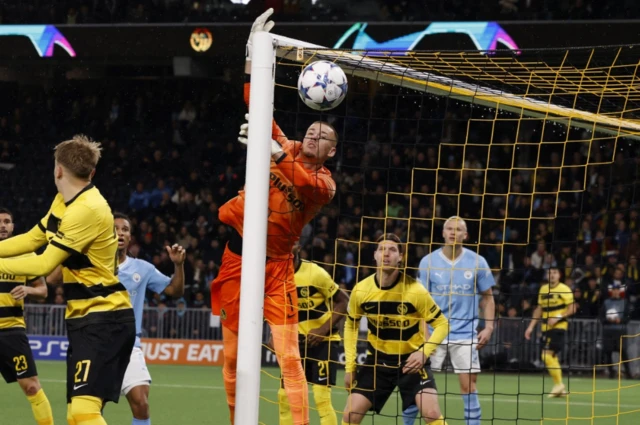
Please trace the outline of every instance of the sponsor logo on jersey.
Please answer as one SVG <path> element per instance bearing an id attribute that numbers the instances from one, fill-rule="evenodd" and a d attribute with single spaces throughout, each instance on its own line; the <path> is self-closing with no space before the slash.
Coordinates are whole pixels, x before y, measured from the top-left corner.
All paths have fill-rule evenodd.
<path id="1" fill-rule="evenodd" d="M 304 202 L 297 198 L 295 191 L 293 186 L 290 186 L 284 183 L 278 176 L 271 172 L 270 177 L 273 186 L 280 190 L 283 194 L 285 198 L 296 210 L 301 211 L 305 209 L 305 205 Z"/>

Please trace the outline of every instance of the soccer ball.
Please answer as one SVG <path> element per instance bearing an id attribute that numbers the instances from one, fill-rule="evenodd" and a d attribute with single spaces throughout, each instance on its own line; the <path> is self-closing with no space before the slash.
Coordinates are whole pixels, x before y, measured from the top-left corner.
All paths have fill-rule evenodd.
<path id="1" fill-rule="evenodd" d="M 298 82 L 298 92 L 303 102 L 309 107 L 315 110 L 324 111 L 332 109 L 338 106 L 346 96 L 348 83 L 344 71 L 337 65 L 328 61 L 321 60 L 314 62 L 306 67 L 300 74 Z"/>

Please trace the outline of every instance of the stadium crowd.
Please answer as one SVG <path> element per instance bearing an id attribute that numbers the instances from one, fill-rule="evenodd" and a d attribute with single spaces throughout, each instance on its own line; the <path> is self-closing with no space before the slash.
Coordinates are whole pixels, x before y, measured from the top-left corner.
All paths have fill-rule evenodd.
<path id="1" fill-rule="evenodd" d="M 299 21 L 302 16 L 304 20 L 321 21 L 349 21 L 356 20 L 401 21 L 472 20 L 568 20 L 591 19 L 626 19 L 630 16 L 637 16 L 639 9 L 637 2 L 630 0 L 621 0 L 616 2 L 589 0 L 552 1 L 548 0 L 485 0 L 472 2 L 460 0 L 361 0 L 345 2 L 340 0 L 122 0 L 22 0 L 0 4 L 0 24 L 87 24 L 124 22 L 133 23 L 186 22 L 250 22 L 260 12 L 270 7 L 274 7 L 278 21 Z"/>
<path id="2" fill-rule="evenodd" d="M 580 305 L 579 317 L 596 317 L 609 285 L 619 282 L 637 308 L 636 286 L 640 284 L 640 237 L 638 149 L 623 140 L 599 139 L 589 143 L 590 133 L 572 128 L 569 138 L 561 127 L 546 126 L 544 141 L 572 140 L 584 143 L 540 144 L 541 122 L 523 122 L 517 134 L 514 121 L 500 121 L 491 145 L 465 146 L 465 142 L 491 141 L 491 128 L 474 121 L 466 135 L 468 117 L 480 118 L 486 111 L 445 103 L 443 99 L 424 97 L 422 107 L 415 109 L 416 95 L 397 96 L 394 88 L 353 84 L 352 92 L 368 92 L 370 97 L 352 96 L 345 115 L 328 116 L 342 137 L 336 159 L 330 165 L 339 188 L 335 199 L 302 234 L 302 256 L 321 262 L 343 287 L 350 290 L 357 280 L 372 273 L 372 241 L 382 232 L 391 230 L 410 243 L 406 265 L 413 274 L 421 257 L 440 244 L 442 219 L 458 213 L 469 221 L 469 247 L 482 253 L 499 278 L 496 293 L 501 316 L 530 316 L 537 288 L 545 279 L 545 270 L 554 265 L 560 266 Z M 5 186 L 0 195 L 0 205 L 16 212 L 17 232 L 24 231 L 45 213 L 54 188 L 41 183 L 40 176 L 47 173 L 51 146 L 80 130 L 103 142 L 104 150 L 95 181 L 115 209 L 131 215 L 134 225 L 131 255 L 148 260 L 169 276 L 173 267 L 162 247 L 175 242 L 187 248 L 185 297 L 175 303 L 160 296 L 149 297 L 149 305 L 207 308 L 209 283 L 215 277 L 229 232 L 218 220 L 217 209 L 243 186 L 245 147 L 234 140 L 244 112 L 240 83 L 227 71 L 222 80 L 112 81 L 100 83 L 68 81 L 47 89 L 40 86 L 12 85 L 5 87 L 18 101 L 0 109 L 0 175 Z M 284 90 L 278 96 L 276 117 L 288 136 L 300 138 L 300 131 L 307 123 L 307 111 L 295 112 L 296 92 Z M 62 288 L 51 288 L 48 303 L 64 304 Z M 639 317 L 640 307 L 632 315 Z"/>

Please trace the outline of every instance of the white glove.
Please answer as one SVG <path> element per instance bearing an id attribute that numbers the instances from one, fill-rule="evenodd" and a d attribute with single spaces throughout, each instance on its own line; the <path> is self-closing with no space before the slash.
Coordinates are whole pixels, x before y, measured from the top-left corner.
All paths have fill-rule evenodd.
<path id="1" fill-rule="evenodd" d="M 246 60 L 251 60 L 252 44 L 252 40 L 254 33 L 262 31 L 269 32 L 274 27 L 275 23 L 272 21 L 267 21 L 274 11 L 273 8 L 269 8 L 269 9 L 259 16 L 254 22 L 251 29 L 250 35 L 247 42 L 246 47 Z"/>
<path id="2" fill-rule="evenodd" d="M 241 125 L 239 134 L 238 141 L 246 145 L 248 144 L 249 117 L 249 114 L 245 114 L 245 118 L 248 122 Z M 275 140 L 271 139 L 271 154 L 280 156 L 283 152 L 282 146 Z"/>

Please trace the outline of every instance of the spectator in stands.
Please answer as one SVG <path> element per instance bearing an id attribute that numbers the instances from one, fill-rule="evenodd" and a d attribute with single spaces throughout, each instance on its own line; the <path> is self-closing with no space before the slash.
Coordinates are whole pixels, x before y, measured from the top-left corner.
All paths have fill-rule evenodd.
<path id="1" fill-rule="evenodd" d="M 536 251 L 531 255 L 531 264 L 534 268 L 539 269 L 543 269 L 543 264 L 547 255 L 546 247 L 544 242 L 538 242 Z"/>
<path id="2" fill-rule="evenodd" d="M 630 255 L 628 258 L 628 264 L 625 271 L 625 277 L 631 281 L 636 285 L 640 283 L 640 267 L 638 266 L 637 255 Z"/>
<path id="3" fill-rule="evenodd" d="M 603 324 L 603 344 L 604 364 L 608 364 L 608 372 L 609 378 L 617 378 L 614 369 L 613 352 L 618 352 L 620 357 L 620 362 L 629 359 L 623 335 L 627 335 L 627 324 L 630 319 L 630 310 L 631 306 L 626 294 L 625 297 L 621 297 L 621 290 L 625 289 L 618 281 L 614 281 L 609 287 L 610 295 L 604 302 L 600 314 L 600 318 Z M 627 378 L 633 378 L 629 361 L 622 363 Z"/>
<path id="4" fill-rule="evenodd" d="M 146 210 L 149 206 L 150 197 L 148 192 L 145 189 L 143 182 L 139 181 L 136 185 L 136 191 L 132 192 L 129 200 L 129 207 L 132 211 L 137 212 L 142 212 Z"/>
<path id="5" fill-rule="evenodd" d="M 587 312 L 588 317 L 596 317 L 599 313 L 601 302 L 601 288 L 598 281 L 597 277 L 592 277 L 588 279 L 588 280 L 586 285 L 581 287 L 581 294 L 582 300 L 579 305 Z"/>

